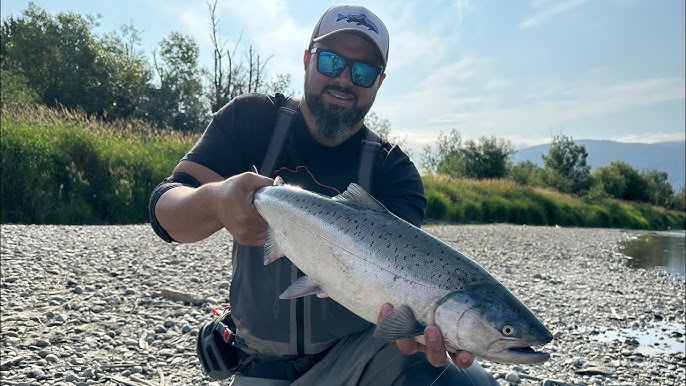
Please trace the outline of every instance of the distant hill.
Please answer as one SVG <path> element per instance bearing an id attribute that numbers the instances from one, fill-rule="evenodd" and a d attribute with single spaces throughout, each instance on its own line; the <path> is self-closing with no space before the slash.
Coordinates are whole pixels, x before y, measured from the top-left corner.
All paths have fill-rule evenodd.
<path id="1" fill-rule="evenodd" d="M 587 161 L 592 168 L 596 168 L 606 165 L 615 160 L 625 161 L 638 170 L 655 170 L 667 172 L 669 180 L 675 191 L 684 186 L 686 178 L 686 141 L 675 141 L 650 144 L 642 143 L 624 143 L 606 140 L 575 140 L 575 145 L 584 145 L 588 155 Z M 511 160 L 515 163 L 527 160 L 543 167 L 542 155 L 548 153 L 551 145 L 546 144 L 522 149 L 516 152 Z"/>

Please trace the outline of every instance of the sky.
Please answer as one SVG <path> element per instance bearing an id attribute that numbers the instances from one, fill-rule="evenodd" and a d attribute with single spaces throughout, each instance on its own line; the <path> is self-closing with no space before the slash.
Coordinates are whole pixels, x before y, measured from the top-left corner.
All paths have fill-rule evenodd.
<path id="1" fill-rule="evenodd" d="M 685 139 L 685 13 L 683 0 L 506 0 L 501 1 L 451 0 L 359 1 L 383 20 L 390 33 L 389 60 L 386 77 L 372 110 L 391 123 L 391 136 L 402 138 L 416 156 L 425 145 L 433 145 L 440 133 L 458 130 L 465 140 L 495 137 L 508 140 L 517 148 L 549 143 L 555 135 L 565 135 L 575 140 L 594 139 L 649 143 Z M 266 68 L 268 75 L 290 74 L 292 90 L 302 95 L 303 66 L 302 58 L 315 24 L 329 6 L 343 3 L 319 0 L 218 0 L 219 34 L 231 49 L 240 38 L 239 50 L 243 55 L 250 45 L 264 58 L 271 56 Z M 63 11 L 100 17 L 96 34 L 109 33 L 129 23 L 142 32 L 142 48 L 150 57 L 160 41 L 174 31 L 192 36 L 199 45 L 201 65 L 212 68 L 209 14 L 207 0 L 35 0 L 34 4 L 53 15 Z M 2 18 L 20 15 L 29 1 L 3 0 L 1 10 Z"/>

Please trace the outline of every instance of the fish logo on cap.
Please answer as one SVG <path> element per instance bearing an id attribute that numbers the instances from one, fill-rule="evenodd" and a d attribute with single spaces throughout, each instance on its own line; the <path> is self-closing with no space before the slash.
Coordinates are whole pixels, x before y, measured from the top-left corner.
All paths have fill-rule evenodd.
<path id="1" fill-rule="evenodd" d="M 374 33 L 379 34 L 379 31 L 376 25 L 368 18 L 366 14 L 362 13 L 358 14 L 350 14 L 344 15 L 338 12 L 336 21 L 338 22 L 344 19 L 349 23 L 356 23 L 357 25 L 361 25 L 366 27 L 370 30 L 376 32 Z"/>

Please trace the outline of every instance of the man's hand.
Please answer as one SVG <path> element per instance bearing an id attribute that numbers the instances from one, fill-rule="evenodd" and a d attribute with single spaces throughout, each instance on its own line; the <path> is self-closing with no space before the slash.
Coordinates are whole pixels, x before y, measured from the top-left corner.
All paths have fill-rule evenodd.
<path id="1" fill-rule="evenodd" d="M 446 350 L 440 330 L 435 326 L 431 325 L 426 327 L 424 331 L 424 337 L 426 345 L 419 344 L 414 338 L 400 339 L 396 341 L 399 350 L 405 354 L 410 355 L 418 351 L 425 352 L 428 360 L 433 366 L 438 367 L 445 366 L 447 359 Z M 457 366 L 464 369 L 471 366 L 474 360 L 474 356 L 470 353 L 466 351 L 460 351 L 454 354 L 449 352 L 450 357 Z M 393 308 L 390 304 L 383 304 L 377 317 L 377 326 L 383 319 Z"/>
<path id="2" fill-rule="evenodd" d="M 214 203 L 216 216 L 225 228 L 229 231 L 236 241 L 242 245 L 255 246 L 263 245 L 267 234 L 268 224 L 258 213 L 253 203 L 253 198 L 256 190 L 273 184 L 273 179 L 250 172 L 246 172 L 229 178 L 220 182 L 214 183 Z"/>

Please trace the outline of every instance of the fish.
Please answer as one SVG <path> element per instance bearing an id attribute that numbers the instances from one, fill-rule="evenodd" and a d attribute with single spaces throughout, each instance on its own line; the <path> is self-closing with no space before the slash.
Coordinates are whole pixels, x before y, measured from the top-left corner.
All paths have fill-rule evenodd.
<path id="1" fill-rule="evenodd" d="M 423 344 L 423 330 L 428 325 L 436 325 L 442 333 L 446 348 L 450 353 L 465 350 L 480 358 L 497 363 L 526 364 L 544 363 L 551 355 L 533 348 L 549 343 L 553 337 L 547 326 L 509 290 L 483 267 L 438 238 L 396 216 L 358 184 L 350 184 L 344 192 L 332 198 L 284 183 L 278 177 L 274 185 L 258 189 L 253 196 L 254 207 L 269 225 L 264 248 L 264 264 L 269 264 L 285 256 L 304 273 L 280 295 L 279 299 L 291 299 L 313 295 L 323 298 L 328 297 L 362 318 L 375 324 L 382 305 L 389 303 L 395 307 L 375 328 L 374 337 L 388 341 L 413 337 Z"/>
<path id="2" fill-rule="evenodd" d="M 344 19 L 349 23 L 355 23 L 358 25 L 364 26 L 378 34 L 379 34 L 379 30 L 372 20 L 369 19 L 365 13 L 357 14 L 348 14 L 344 15 L 338 12 L 336 22 L 338 22 Z"/>

